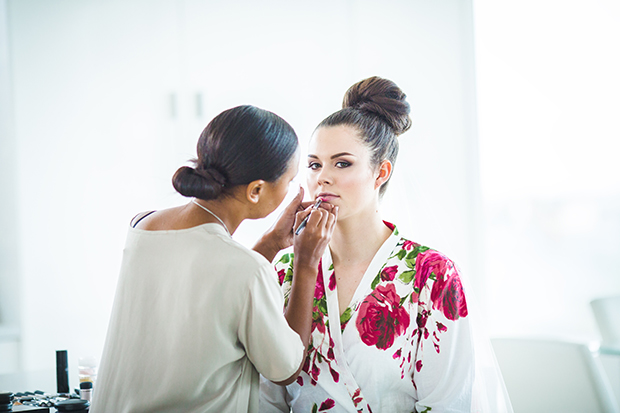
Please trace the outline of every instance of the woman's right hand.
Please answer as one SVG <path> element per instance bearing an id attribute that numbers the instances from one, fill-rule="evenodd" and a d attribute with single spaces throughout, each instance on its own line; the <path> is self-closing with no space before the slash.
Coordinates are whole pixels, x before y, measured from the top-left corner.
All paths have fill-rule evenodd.
<path id="1" fill-rule="evenodd" d="M 294 228 L 298 228 L 305 217 L 310 215 L 305 227 L 299 235 L 294 235 L 293 245 L 294 249 L 293 277 L 288 304 L 285 311 L 285 316 L 291 328 L 299 334 L 305 350 L 299 366 L 297 372 L 287 379 L 275 384 L 282 385 L 292 384 L 302 369 L 310 339 L 312 328 L 312 318 L 313 300 L 318 270 L 318 265 L 325 249 L 331 239 L 337 219 L 338 207 L 328 204 L 323 204 L 317 210 L 310 206 L 296 215 Z"/>
<path id="2" fill-rule="evenodd" d="M 319 262 L 332 236 L 337 221 L 338 207 L 323 202 L 319 208 L 315 209 L 311 206 L 296 214 L 294 229 L 298 227 L 306 216 L 310 215 L 305 227 L 299 235 L 295 235 L 293 242 L 294 248 L 294 268 L 297 270 L 306 269 L 315 274 L 318 269 Z"/>

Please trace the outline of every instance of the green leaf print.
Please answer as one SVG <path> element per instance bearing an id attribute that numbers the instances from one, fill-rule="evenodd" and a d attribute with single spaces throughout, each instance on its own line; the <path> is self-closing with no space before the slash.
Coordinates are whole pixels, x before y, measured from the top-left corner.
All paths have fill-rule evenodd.
<path id="1" fill-rule="evenodd" d="M 412 253 L 415 253 L 414 257 L 417 257 L 418 254 L 426 251 L 430 248 L 425 246 L 419 245 L 412 250 Z"/>
<path id="2" fill-rule="evenodd" d="M 340 325 L 342 326 L 347 323 L 350 319 L 352 315 L 352 312 L 350 307 L 348 307 L 343 313 L 340 317 Z"/>
<path id="3" fill-rule="evenodd" d="M 405 295 L 407 296 L 402 297 L 400 301 L 400 306 L 404 305 L 403 304 L 409 296 L 410 295 Z"/>
<path id="4" fill-rule="evenodd" d="M 293 269 L 291 265 L 290 268 L 289 266 L 285 275 L 284 282 L 292 283 L 293 275 Z"/>
<path id="5" fill-rule="evenodd" d="M 371 290 L 374 290 L 380 281 L 381 272 L 375 278 L 371 284 Z"/>
<path id="6" fill-rule="evenodd" d="M 327 313 L 327 304 L 325 298 L 323 298 L 319 301 L 318 306 L 319 310 L 324 314 L 326 315 Z"/>
<path id="7" fill-rule="evenodd" d="M 279 261 L 280 263 L 284 263 L 285 264 L 290 262 L 292 258 L 293 254 L 292 253 L 288 253 L 283 255 L 282 256 Z"/>
<path id="8" fill-rule="evenodd" d="M 330 265 L 328 269 L 328 271 L 330 271 L 334 270 L 334 266 L 333 263 L 331 264 Z"/>
<path id="9" fill-rule="evenodd" d="M 431 407 L 427 407 L 422 411 L 419 413 L 427 413 L 431 411 L 432 409 Z"/>
<path id="10" fill-rule="evenodd" d="M 416 272 L 416 271 L 412 269 L 413 270 L 404 271 L 401 275 L 400 273 L 399 279 L 405 283 L 406 284 L 411 283 L 415 276 Z"/>
<path id="11" fill-rule="evenodd" d="M 312 411 L 312 413 L 318 413 L 318 406 L 315 402 L 315 404 L 313 404 Z"/>
<path id="12" fill-rule="evenodd" d="M 399 260 L 403 260 L 403 259 L 407 253 L 406 250 L 402 249 L 397 253 L 397 256 Z"/>

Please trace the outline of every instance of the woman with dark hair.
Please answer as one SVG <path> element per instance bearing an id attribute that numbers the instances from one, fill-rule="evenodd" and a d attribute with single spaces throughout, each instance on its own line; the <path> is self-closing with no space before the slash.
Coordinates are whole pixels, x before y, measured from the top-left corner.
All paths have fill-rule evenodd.
<path id="1" fill-rule="evenodd" d="M 243 220 L 262 218 L 272 212 L 283 200 L 298 169 L 298 141 L 294 131 L 284 120 L 270 112 L 250 106 L 240 106 L 223 112 L 212 120 L 199 137 L 195 167 L 181 167 L 174 176 L 173 185 L 180 194 L 194 199 L 184 206 L 139 214 L 133 219 L 128 232 L 124 256 L 100 370 L 94 393 L 92 412 L 257 412 L 259 373 L 279 384 L 290 384 L 298 376 L 310 337 L 312 303 L 318 263 L 332 233 L 338 208 L 329 205 L 322 209 L 304 209 L 302 190 L 271 229 L 261 238 L 252 251 L 235 242 L 231 236 Z M 287 311 L 282 315 L 283 299 L 271 261 L 278 251 L 291 245 L 298 251 Z M 295 236 L 292 229 L 307 217 L 305 231 Z"/>
<path id="2" fill-rule="evenodd" d="M 354 84 L 346 93 L 342 109 L 329 116 L 318 125 L 311 139 L 307 158 L 309 191 L 312 197 L 339 208 L 339 215 L 333 235 L 321 260 L 314 296 L 312 335 L 302 372 L 293 384 L 284 387 L 262 382 L 260 412 L 346 412 L 470 412 L 474 411 L 501 412 L 511 411 L 507 399 L 495 404 L 479 391 L 475 381 L 478 363 L 472 332 L 470 310 L 460 274 L 454 262 L 441 253 L 403 237 L 394 225 L 381 219 L 379 205 L 395 166 L 399 146 L 397 137 L 410 128 L 409 105 L 403 92 L 390 80 L 373 77 Z M 291 264 L 298 251 L 284 255 L 275 265 L 286 299 L 295 280 Z M 502 376 L 493 378 L 497 389 L 503 391 Z"/>

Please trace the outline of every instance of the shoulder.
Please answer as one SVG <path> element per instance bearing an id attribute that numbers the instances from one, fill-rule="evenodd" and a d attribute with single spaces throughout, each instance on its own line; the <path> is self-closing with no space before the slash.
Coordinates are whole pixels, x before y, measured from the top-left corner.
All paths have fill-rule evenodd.
<path id="1" fill-rule="evenodd" d="M 432 268 L 433 269 L 455 269 L 456 267 L 455 263 L 443 253 L 437 250 L 402 237 L 401 237 L 396 246 L 391 256 L 400 260 L 404 260 L 410 265 L 415 264 L 415 270 Z"/>
<path id="2" fill-rule="evenodd" d="M 401 260 L 405 261 L 406 266 L 410 269 L 414 293 L 420 297 L 420 301 L 424 301 L 433 308 L 441 311 L 448 320 L 455 320 L 467 316 L 468 312 L 461 276 L 457 265 L 443 253 L 436 250 L 402 238 L 398 245 L 400 249 L 397 253 Z"/>

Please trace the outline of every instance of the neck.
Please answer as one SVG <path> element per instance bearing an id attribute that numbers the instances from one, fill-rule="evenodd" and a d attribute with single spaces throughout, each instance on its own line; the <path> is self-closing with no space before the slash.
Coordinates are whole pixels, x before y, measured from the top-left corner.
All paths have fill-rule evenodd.
<path id="1" fill-rule="evenodd" d="M 208 201 L 196 199 L 190 204 L 193 208 L 191 212 L 201 217 L 204 223 L 216 223 L 221 225 L 220 219 L 225 225 L 225 229 L 232 235 L 244 219 L 246 218 L 238 201 L 233 197 L 228 197 L 218 200 L 212 200 Z M 198 206 L 201 205 L 209 210 L 209 212 Z M 200 205 L 194 205 L 194 203 L 198 203 Z"/>
<path id="2" fill-rule="evenodd" d="M 369 213 L 346 218 L 338 221 L 329 245 L 334 263 L 334 265 L 370 262 L 383 243 L 389 238 L 391 231 L 383 222 L 377 209 Z"/>

